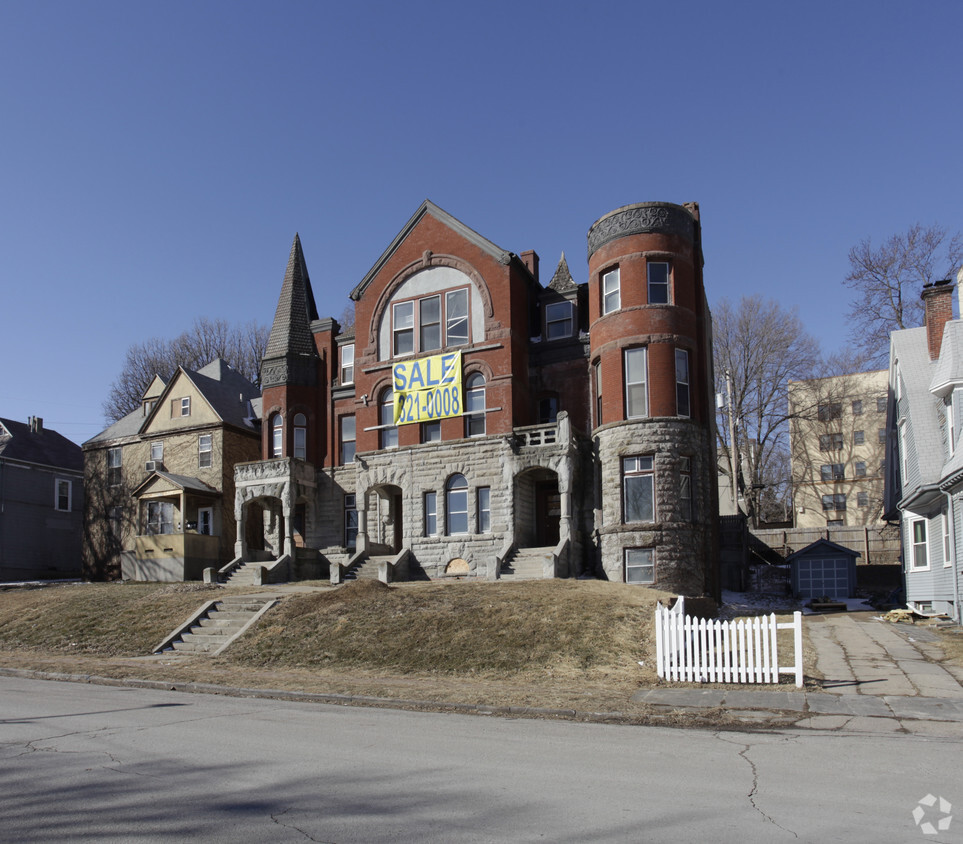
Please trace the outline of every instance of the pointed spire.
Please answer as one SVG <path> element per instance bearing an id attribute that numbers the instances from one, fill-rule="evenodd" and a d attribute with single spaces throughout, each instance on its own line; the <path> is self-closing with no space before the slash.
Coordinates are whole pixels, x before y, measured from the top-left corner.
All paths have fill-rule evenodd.
<path id="1" fill-rule="evenodd" d="M 548 286 L 549 288 L 558 292 L 562 292 L 570 290 L 577 287 L 571 274 L 563 251 L 559 262 L 555 272 Z"/>
<path id="2" fill-rule="evenodd" d="M 297 233 L 294 238 L 273 324 L 264 358 L 281 357 L 287 355 L 314 355 L 315 349 L 310 328 L 311 322 L 319 318 L 299 237 Z"/>

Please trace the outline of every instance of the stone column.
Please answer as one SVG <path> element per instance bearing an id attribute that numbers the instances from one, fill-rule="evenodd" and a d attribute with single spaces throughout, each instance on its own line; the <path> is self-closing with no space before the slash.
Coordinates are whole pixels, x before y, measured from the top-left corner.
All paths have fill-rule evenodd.
<path id="1" fill-rule="evenodd" d="M 364 493 L 356 497 L 356 503 L 358 519 L 358 531 L 356 539 L 356 551 L 362 551 L 367 552 L 369 548 L 369 540 L 367 530 L 367 513 L 366 504 L 368 494 Z"/>
<path id="2" fill-rule="evenodd" d="M 242 493 L 238 491 L 235 498 L 235 505 L 236 537 L 234 554 L 236 558 L 244 559 L 247 553 L 245 536 L 246 532 L 246 516 Z"/>

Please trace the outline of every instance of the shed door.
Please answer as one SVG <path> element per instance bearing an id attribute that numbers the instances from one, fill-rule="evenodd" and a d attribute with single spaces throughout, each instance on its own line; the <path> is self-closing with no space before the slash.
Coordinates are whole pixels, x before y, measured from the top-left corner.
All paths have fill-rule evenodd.
<path id="1" fill-rule="evenodd" d="M 801 561 L 799 572 L 799 588 L 800 596 L 809 598 L 827 596 L 834 599 L 846 599 L 849 595 L 849 570 L 847 558 L 817 558 Z"/>

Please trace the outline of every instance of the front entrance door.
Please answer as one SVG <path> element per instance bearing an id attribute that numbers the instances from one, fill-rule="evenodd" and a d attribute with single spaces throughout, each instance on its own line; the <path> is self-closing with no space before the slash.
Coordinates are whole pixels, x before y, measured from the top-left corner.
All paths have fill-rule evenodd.
<path id="1" fill-rule="evenodd" d="M 556 546 L 559 540 L 559 530 L 561 511 L 561 502 L 557 480 L 537 482 L 535 489 L 536 505 L 535 509 L 536 525 L 536 543 L 538 547 Z"/>

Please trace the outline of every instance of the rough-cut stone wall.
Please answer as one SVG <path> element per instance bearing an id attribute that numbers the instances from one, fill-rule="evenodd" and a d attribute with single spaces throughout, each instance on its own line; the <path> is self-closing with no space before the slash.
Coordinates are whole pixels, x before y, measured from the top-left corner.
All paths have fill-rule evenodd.
<path id="1" fill-rule="evenodd" d="M 704 566 L 707 551 L 708 531 L 711 519 L 709 485 L 712 480 L 705 456 L 708 452 L 705 430 L 690 421 L 677 419 L 657 419 L 634 423 L 620 423 L 597 430 L 602 488 L 602 524 L 599 528 L 602 566 L 606 577 L 611 580 L 624 581 L 623 557 L 625 548 L 655 548 L 655 587 L 690 595 L 701 595 L 706 588 Z M 621 462 L 623 457 L 653 455 L 654 461 L 655 521 L 647 524 L 623 524 Z M 686 456 L 691 460 L 693 512 L 691 521 L 683 521 L 680 506 L 680 458 Z"/>

